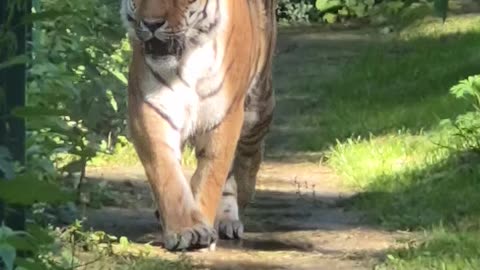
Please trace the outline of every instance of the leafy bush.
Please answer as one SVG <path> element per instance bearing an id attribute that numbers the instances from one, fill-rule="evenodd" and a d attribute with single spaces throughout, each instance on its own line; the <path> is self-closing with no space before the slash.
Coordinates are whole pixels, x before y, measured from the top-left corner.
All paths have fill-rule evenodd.
<path id="1" fill-rule="evenodd" d="M 322 19 L 329 23 L 332 23 L 339 20 L 343 20 L 347 18 L 361 18 L 377 16 L 389 16 L 397 14 L 407 5 L 406 1 L 401 0 L 389 1 L 361 0 L 317 0 L 315 5 L 317 10 L 322 14 Z"/>
<path id="2" fill-rule="evenodd" d="M 99 153 L 113 149 L 118 136 L 123 134 L 126 126 L 126 78 L 129 46 L 118 17 L 119 1 L 105 1 L 87 0 L 83 1 L 69 0 L 64 1 L 42 0 L 36 6 L 38 12 L 31 16 L 36 22 L 34 28 L 34 59 L 29 74 L 28 97 L 28 107 L 17 112 L 28 119 L 29 138 L 28 145 L 28 156 L 30 160 L 42 158 L 58 160 L 68 154 L 71 162 L 62 167 L 70 173 L 84 172 L 86 163 Z"/>
<path id="3" fill-rule="evenodd" d="M 297 23 L 320 22 L 333 23 L 353 18 L 367 18 L 371 21 L 378 22 L 384 22 L 389 17 L 397 15 L 403 10 L 414 3 L 425 5 L 429 5 L 431 0 L 394 0 L 390 1 L 384 0 L 280 0 L 277 13 L 280 22 L 287 23 Z M 434 0 L 435 7 L 439 15 L 445 18 L 448 7 L 448 0 Z"/>
<path id="4" fill-rule="evenodd" d="M 277 15 L 280 22 L 287 23 L 305 23 L 310 22 L 315 15 L 314 1 L 310 0 L 280 0 L 278 3 Z"/>
<path id="5" fill-rule="evenodd" d="M 480 154 L 480 75 L 473 75 L 475 76 L 470 76 L 466 79 L 462 80 L 456 85 L 451 88 L 450 91 L 455 97 L 467 100 L 472 105 L 473 111 L 464 114 L 459 116 L 454 120 L 445 120 L 441 123 L 443 127 L 450 130 L 455 139 L 450 142 L 448 147 L 457 150 L 474 152 Z"/>
<path id="6" fill-rule="evenodd" d="M 280 22 L 297 23 L 302 23 L 319 21 L 323 21 L 328 23 L 332 23 L 350 18 L 361 18 L 380 15 L 387 16 L 398 13 L 403 8 L 406 6 L 406 1 L 401 0 L 389 1 L 361 0 L 280 0 L 277 14 L 278 14 Z"/>
<path id="7" fill-rule="evenodd" d="M 50 0 L 33 1 L 35 12 L 22 20 L 28 23 L 34 22 L 33 39 L 33 57 L 28 75 L 27 106 L 23 108 L 16 108 L 13 114 L 26 118 L 28 131 L 27 138 L 26 167 L 13 162 L 7 148 L 0 146 L 0 170 L 4 176 L 13 181 L 0 181 L 0 199 L 8 205 L 14 204 L 32 209 L 27 230 L 16 232 L 5 226 L 0 227 L 0 269 L 13 269 L 13 262 L 21 269 L 65 269 L 48 254 L 50 253 L 74 254 L 67 246 L 66 252 L 54 248 L 57 244 L 50 235 L 51 230 L 40 227 L 36 224 L 43 224 L 38 217 L 51 224 L 46 207 L 71 201 L 73 197 L 59 185 L 61 178 L 55 167 L 68 156 L 71 162 L 62 167 L 70 173 L 79 172 L 84 176 L 86 163 L 101 152 L 108 152 L 114 145 L 117 137 L 124 133 L 126 121 L 126 77 L 129 47 L 118 17 L 119 1 L 73 0 L 60 1 Z M 26 55 L 15 55 L 15 34 L 8 20 L 0 28 L 0 70 L 27 61 Z M 9 0 L 7 4 L 8 12 L 25 4 L 26 0 Z M 27 258 L 17 258 L 17 252 L 28 252 Z M 4 105 L 5 89 L 1 89 L 1 104 Z M 67 269 L 72 269 L 72 264 L 65 264 Z M 2 119 L 11 116 L 2 114 Z"/>

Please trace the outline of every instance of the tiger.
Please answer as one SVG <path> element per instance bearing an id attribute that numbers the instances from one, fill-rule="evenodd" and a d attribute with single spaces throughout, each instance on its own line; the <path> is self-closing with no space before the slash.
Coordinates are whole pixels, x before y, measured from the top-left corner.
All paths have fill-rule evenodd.
<path id="1" fill-rule="evenodd" d="M 265 138 L 270 129 L 275 106 L 275 98 L 272 79 L 272 68 L 277 36 L 276 13 L 277 0 L 122 0 L 120 12 L 132 50 L 128 76 L 128 121 L 130 136 L 143 167 L 155 200 L 164 246 L 168 251 L 195 250 L 213 247 L 218 239 L 234 240 L 243 238 L 244 226 L 240 218 L 242 212 L 254 197 L 256 180 L 264 154 Z M 187 142 L 194 147 L 197 165 L 191 178 L 187 179 L 183 172 L 181 162 L 182 152 Z"/>

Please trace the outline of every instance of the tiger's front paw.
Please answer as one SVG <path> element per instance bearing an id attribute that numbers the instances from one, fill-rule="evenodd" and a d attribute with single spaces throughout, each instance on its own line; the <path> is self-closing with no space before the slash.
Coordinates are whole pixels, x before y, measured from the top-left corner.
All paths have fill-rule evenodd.
<path id="1" fill-rule="evenodd" d="M 218 232 L 221 239 L 229 240 L 242 239 L 244 231 L 244 226 L 240 220 L 239 215 L 237 200 L 235 193 L 224 192 L 221 202 L 220 206 L 217 211 L 215 226 Z"/>
<path id="2" fill-rule="evenodd" d="M 230 220 L 226 219 L 224 220 L 220 220 L 218 223 L 217 228 L 219 235 L 220 239 L 230 240 L 241 239 L 242 239 L 244 231 L 244 226 L 240 220 Z"/>
<path id="3" fill-rule="evenodd" d="M 172 251 L 195 250 L 206 248 L 208 248 L 214 244 L 218 238 L 216 230 L 207 225 L 203 224 L 198 224 L 191 228 L 187 228 L 183 230 L 179 233 L 171 233 L 166 235 L 164 239 L 164 246 L 167 250 Z"/>

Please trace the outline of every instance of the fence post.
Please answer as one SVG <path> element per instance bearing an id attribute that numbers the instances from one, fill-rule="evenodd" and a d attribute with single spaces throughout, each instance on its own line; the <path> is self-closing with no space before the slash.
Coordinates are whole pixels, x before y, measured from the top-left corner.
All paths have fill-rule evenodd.
<path id="1" fill-rule="evenodd" d="M 15 107 L 24 106 L 25 102 L 26 74 L 27 64 L 18 64 L 0 70 L 0 89 L 2 89 L 0 100 L 0 116 L 0 145 L 8 148 L 14 160 L 22 164 L 25 162 L 25 122 L 23 119 L 11 116 L 11 112 Z M 28 42 L 31 38 L 31 25 L 23 23 L 23 18 L 31 12 L 31 1 L 16 1 L 16 5 L 11 4 L 15 1 L 9 0 L 0 0 L 0 31 L 8 29 L 12 31 L 16 37 L 16 43 L 13 55 L 29 55 L 27 47 Z M 0 223 L 5 222 L 6 225 L 15 230 L 23 230 L 25 226 L 25 218 L 24 209 L 10 204 L 8 208 L 0 203 Z M 12 54 L 8 55 L 7 51 L 0 47 L 0 63 L 5 62 Z M 11 21 L 7 22 L 7 15 L 9 11 L 15 5 L 13 16 Z M 2 179 L 6 178 L 2 175 Z"/>

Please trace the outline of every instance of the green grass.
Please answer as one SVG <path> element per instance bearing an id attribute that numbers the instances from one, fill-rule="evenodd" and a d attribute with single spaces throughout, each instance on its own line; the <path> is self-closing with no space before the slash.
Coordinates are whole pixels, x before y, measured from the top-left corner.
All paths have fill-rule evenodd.
<path id="1" fill-rule="evenodd" d="M 463 19 L 451 18 L 444 27 L 439 20 L 428 19 L 409 26 L 395 38 L 367 33 L 374 36 L 373 40 L 367 36 L 350 36 L 347 32 L 334 38 L 322 38 L 315 34 L 307 34 L 291 37 L 280 34 L 280 38 L 287 49 L 276 58 L 275 73 L 275 84 L 277 92 L 277 112 L 275 116 L 275 126 L 269 136 L 270 153 L 275 152 L 323 151 L 336 144 L 336 140 L 343 141 L 354 136 L 368 137 L 385 135 L 406 129 L 415 133 L 434 128 L 441 119 L 450 118 L 465 112 L 468 107 L 464 102 L 452 98 L 448 92 L 448 88 L 467 76 L 477 73 L 480 56 L 476 53 L 478 48 L 472 45 L 479 42 L 480 38 L 476 31 L 471 30 L 480 28 L 480 19 L 473 17 Z M 292 52 L 288 52 L 289 47 L 293 47 Z"/>
<path id="2" fill-rule="evenodd" d="M 309 150 L 323 150 L 328 147 L 327 163 L 344 178 L 345 184 L 358 190 L 359 194 L 345 202 L 348 206 L 365 211 L 370 220 L 392 230 L 405 230 L 422 233 L 415 243 L 399 250 L 392 250 L 383 264 L 379 265 L 379 269 L 480 269 L 480 157 L 469 149 L 460 145 L 462 141 L 453 135 L 455 131 L 439 124 L 442 119 L 454 119 L 472 109 L 466 102 L 454 98 L 448 90 L 461 79 L 480 72 L 480 56 L 477 52 L 480 44 L 480 18 L 476 16 L 451 18 L 444 27 L 433 21 L 427 20 L 408 27 L 392 40 L 378 42 L 359 54 L 356 61 L 343 67 L 340 77 L 321 83 L 327 90 L 322 96 L 324 106 L 313 110 L 298 119 L 297 126 L 310 126 L 322 125 L 326 129 L 306 144 L 299 144 L 297 148 Z"/>
<path id="3" fill-rule="evenodd" d="M 459 232 L 454 232 L 439 228 L 426 232 L 427 236 L 423 239 L 421 243 L 414 243 L 413 245 L 401 250 L 395 251 L 388 255 L 386 263 L 377 267 L 378 270 L 390 269 L 401 270 L 423 270 L 427 269 L 469 270 L 473 270 L 478 269 L 480 262 L 478 242 L 480 238 L 479 231 Z"/>
<path id="4" fill-rule="evenodd" d="M 91 161 L 88 165 L 91 167 L 129 167 L 140 166 L 141 164 L 133 144 L 124 137 L 120 137 L 119 140 L 111 154 L 104 153 L 100 154 Z M 194 149 L 187 145 L 184 150 L 182 157 L 182 163 L 184 167 L 190 168 L 195 167 L 196 161 Z"/>
<path id="5" fill-rule="evenodd" d="M 150 257 L 152 258 L 140 258 L 133 256 L 129 255 L 127 256 L 115 256 L 105 257 L 96 261 L 92 263 L 88 264 L 88 269 L 97 270 L 128 270 L 132 269 L 145 270 L 190 270 L 195 269 L 194 265 L 189 261 L 185 261 L 180 259 L 170 260 L 158 258 Z"/>
<path id="6" fill-rule="evenodd" d="M 327 163 L 345 180 L 345 184 L 359 191 L 357 196 L 345 202 L 348 206 L 365 211 L 370 221 L 393 230 L 408 230 L 420 235 L 402 249 L 389 251 L 388 258 L 377 269 L 480 269 L 480 159 L 477 155 L 467 151 L 463 153 L 440 146 L 459 142 L 452 134 L 452 129 L 440 126 L 441 119 L 454 119 L 472 109 L 468 103 L 454 98 L 447 90 L 461 79 L 480 72 L 480 56 L 478 49 L 480 42 L 480 18 L 476 16 L 451 17 L 444 26 L 437 20 L 425 19 L 406 26 L 396 37 L 378 35 L 365 31 L 365 36 L 350 35 L 348 31 L 333 35 L 313 33 L 280 33 L 281 47 L 275 63 L 275 85 L 277 93 L 277 112 L 272 130 L 267 139 L 268 154 L 303 152 L 327 152 Z M 135 156 L 132 147 L 128 144 L 113 158 L 100 157 L 94 164 L 111 165 L 130 164 L 129 158 Z M 184 161 L 193 165 L 194 159 L 192 153 L 187 152 Z"/>

